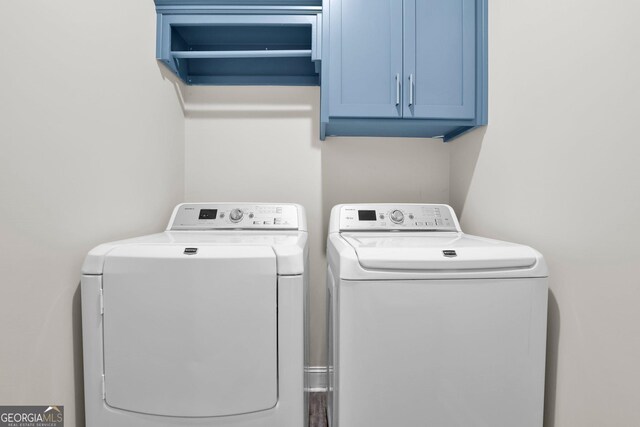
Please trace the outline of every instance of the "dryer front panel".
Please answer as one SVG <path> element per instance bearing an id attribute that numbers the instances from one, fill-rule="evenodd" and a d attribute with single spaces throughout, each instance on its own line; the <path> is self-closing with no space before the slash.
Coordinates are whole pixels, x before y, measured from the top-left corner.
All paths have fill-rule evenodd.
<path id="1" fill-rule="evenodd" d="M 103 283 L 104 303 L 104 350 L 105 402 L 113 408 L 155 415 L 181 417 L 210 417 L 240 414 L 270 409 L 277 404 L 277 289 L 276 258 L 271 247 L 229 247 L 201 246 L 189 249 L 181 245 L 130 245 L 114 249 L 106 258 Z"/>

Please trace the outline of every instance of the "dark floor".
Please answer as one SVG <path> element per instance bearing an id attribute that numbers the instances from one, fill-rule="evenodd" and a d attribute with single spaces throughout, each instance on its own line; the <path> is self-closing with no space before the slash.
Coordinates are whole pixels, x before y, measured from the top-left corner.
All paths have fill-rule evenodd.
<path id="1" fill-rule="evenodd" d="M 328 426 L 326 414 L 326 397 L 325 393 L 310 393 L 309 404 L 309 427 L 326 427 Z"/>

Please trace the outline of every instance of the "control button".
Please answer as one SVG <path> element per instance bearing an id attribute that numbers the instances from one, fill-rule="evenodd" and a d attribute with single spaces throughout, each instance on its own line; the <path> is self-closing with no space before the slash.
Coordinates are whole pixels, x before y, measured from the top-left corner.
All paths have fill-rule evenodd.
<path id="1" fill-rule="evenodd" d="M 269 225 L 272 223 L 269 221 L 264 221 L 264 223 L 263 221 L 264 225 Z"/>
<path id="2" fill-rule="evenodd" d="M 244 214 L 242 210 L 240 209 L 233 209 L 230 214 L 230 220 L 233 222 L 238 222 L 243 219 Z"/>
<path id="3" fill-rule="evenodd" d="M 425 223 L 423 222 L 416 222 L 416 226 L 424 226 Z"/>
<path id="4" fill-rule="evenodd" d="M 274 218 L 274 224 L 276 225 L 280 225 L 282 221 L 280 218 Z"/>
<path id="5" fill-rule="evenodd" d="M 380 214 L 379 217 L 380 220 L 384 220 L 385 219 L 385 215 L 384 214 Z"/>
<path id="6" fill-rule="evenodd" d="M 409 219 L 413 220 L 414 219 L 414 215 L 413 214 L 409 214 Z"/>
<path id="7" fill-rule="evenodd" d="M 249 216 L 249 218 L 254 218 L 254 214 L 252 213 L 250 213 Z"/>
<path id="8" fill-rule="evenodd" d="M 399 224 L 403 222 L 404 220 L 404 214 L 399 210 L 395 210 L 391 213 L 390 217 L 393 222 L 397 224 Z"/>
<path id="9" fill-rule="evenodd" d="M 225 213 L 223 212 L 221 213 L 220 214 L 220 218 L 224 218 L 225 217 Z"/>
<path id="10" fill-rule="evenodd" d="M 253 221 L 253 224 L 256 225 L 260 225 L 261 223 L 261 221 Z"/>

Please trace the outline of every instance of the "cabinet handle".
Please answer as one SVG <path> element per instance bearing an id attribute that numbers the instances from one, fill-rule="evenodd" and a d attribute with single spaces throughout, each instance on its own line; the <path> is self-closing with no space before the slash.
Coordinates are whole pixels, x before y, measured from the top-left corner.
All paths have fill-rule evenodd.
<path id="1" fill-rule="evenodd" d="M 414 102 L 414 78 L 412 72 L 409 76 L 409 86 L 410 84 L 409 93 L 409 105 L 410 107 L 413 106 Z"/>
<path id="2" fill-rule="evenodd" d="M 401 74 L 396 74 L 395 76 L 396 82 L 396 106 L 400 105 L 401 84 L 400 75 Z"/>

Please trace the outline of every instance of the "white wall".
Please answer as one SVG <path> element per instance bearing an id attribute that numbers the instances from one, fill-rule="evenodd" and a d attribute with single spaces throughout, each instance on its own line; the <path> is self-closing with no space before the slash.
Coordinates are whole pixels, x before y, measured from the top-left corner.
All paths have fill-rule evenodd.
<path id="1" fill-rule="evenodd" d="M 0 2 L 0 41 L 0 255 L 0 404 L 64 404 L 67 426 L 83 426 L 79 285 L 81 264 L 87 251 L 100 242 L 161 230 L 175 204 L 183 200 L 184 182 L 184 120 L 172 83 L 164 79 L 154 58 L 155 36 L 155 16 L 152 1 L 28 1 Z"/>
<path id="2" fill-rule="evenodd" d="M 190 87 L 184 93 L 187 113 L 186 130 L 186 201 L 251 201 L 296 202 L 305 206 L 309 223 L 311 286 L 311 365 L 326 364 L 325 337 L 325 251 L 329 212 L 335 204 L 353 202 L 449 202 L 449 149 L 439 141 L 420 139 L 330 138 L 323 142 L 319 142 L 319 88 L 310 87 Z"/>
<path id="3" fill-rule="evenodd" d="M 466 231 L 532 245 L 546 255 L 551 271 L 549 342 L 546 406 L 546 426 L 569 427 L 640 426 L 640 368 L 640 255 L 638 218 L 640 213 L 640 139 L 638 135 L 640 87 L 640 2 L 633 0 L 609 2 L 556 0 L 530 1 L 494 0 L 490 2 L 490 124 L 485 132 L 470 134 L 452 143 L 451 198 Z"/>
<path id="4" fill-rule="evenodd" d="M 65 404 L 68 426 L 82 425 L 82 389 L 78 287 L 80 266 L 85 253 L 96 243 L 161 230 L 174 204 L 181 201 L 224 200 L 291 201 L 306 205 L 311 226 L 312 290 L 312 364 L 324 364 L 324 251 L 328 212 L 335 203 L 356 201 L 449 201 L 449 192 L 466 231 L 532 245 L 544 253 L 552 269 L 546 426 L 573 427 L 639 425 L 640 295 L 639 231 L 640 181 L 637 125 L 640 76 L 640 3 L 634 0 L 610 2 L 555 0 L 532 2 L 490 0 L 490 126 L 447 145 L 431 140 L 342 138 L 318 142 L 318 88 L 219 87 L 185 89 L 187 117 L 185 124 L 175 88 L 153 58 L 155 30 L 153 3 L 118 0 L 110 2 L 33 0 L 2 3 L 0 82 L 0 344 L 0 404 Z"/>

